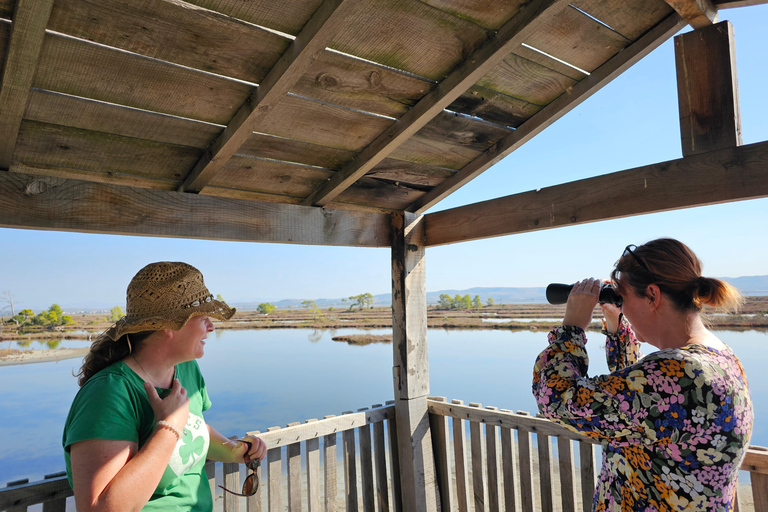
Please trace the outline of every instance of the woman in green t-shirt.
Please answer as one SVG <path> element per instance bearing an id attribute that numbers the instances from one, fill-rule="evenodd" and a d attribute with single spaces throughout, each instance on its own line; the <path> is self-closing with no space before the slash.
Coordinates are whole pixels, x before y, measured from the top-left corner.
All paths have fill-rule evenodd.
<path id="1" fill-rule="evenodd" d="M 211 405 L 196 359 L 203 356 L 206 336 L 215 329 L 210 319 L 229 320 L 236 310 L 213 298 L 204 283 L 202 274 L 189 264 L 175 262 L 160 262 L 147 265 L 135 275 L 127 289 L 127 314 L 94 342 L 78 375 L 81 388 L 73 402 L 65 426 L 63 440 L 68 478 L 74 492 L 78 510 L 212 510 L 212 496 L 204 469 L 205 459 L 226 462 L 247 462 L 265 457 L 266 447 L 260 439 L 249 435 L 244 441 L 230 441 L 205 422 L 203 414 Z"/>

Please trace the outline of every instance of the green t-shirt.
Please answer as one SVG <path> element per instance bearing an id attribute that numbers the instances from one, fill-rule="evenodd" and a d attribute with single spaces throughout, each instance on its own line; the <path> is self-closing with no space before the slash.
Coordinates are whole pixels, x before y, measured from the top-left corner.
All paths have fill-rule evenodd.
<path id="1" fill-rule="evenodd" d="M 131 368 L 121 361 L 104 369 L 89 379 L 76 395 L 65 424 L 63 439 L 66 467 L 70 486 L 72 481 L 69 446 L 76 442 L 92 439 L 122 440 L 136 442 L 140 450 L 153 432 L 155 427 L 154 415 L 143 386 L 144 382 Z M 189 419 L 183 431 L 183 437 L 177 444 L 162 478 L 149 502 L 142 510 L 212 511 L 212 497 L 204 467 L 210 442 L 209 433 L 202 414 L 211 406 L 202 375 L 195 360 L 177 365 L 176 376 L 187 392 L 189 400 Z M 161 397 L 167 396 L 169 390 L 156 388 Z"/>

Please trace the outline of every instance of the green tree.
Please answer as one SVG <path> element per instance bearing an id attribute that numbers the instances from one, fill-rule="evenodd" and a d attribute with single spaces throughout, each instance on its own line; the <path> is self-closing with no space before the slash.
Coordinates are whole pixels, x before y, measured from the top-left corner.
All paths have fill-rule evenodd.
<path id="1" fill-rule="evenodd" d="M 112 322 L 116 322 L 120 320 L 124 315 L 123 311 L 122 310 L 119 305 L 117 305 L 110 309 L 110 315 L 109 320 Z"/>
<path id="2" fill-rule="evenodd" d="M 460 300 L 459 307 L 463 309 L 471 309 L 472 305 L 472 301 L 469 294 L 465 294 L 467 295 L 462 296 Z"/>
<path id="3" fill-rule="evenodd" d="M 440 294 L 438 304 L 439 309 L 451 309 L 453 306 L 453 299 L 447 294 Z"/>
<path id="4" fill-rule="evenodd" d="M 495 303 L 494 299 L 491 297 L 489 297 L 486 302 L 487 305 L 489 306 L 493 306 Z"/>
<path id="5" fill-rule="evenodd" d="M 260 313 L 266 315 L 267 315 L 277 310 L 276 306 L 270 303 L 260 303 L 257 308 Z"/>
<path id="6" fill-rule="evenodd" d="M 318 309 L 318 307 L 315 300 L 305 300 L 301 302 L 304 309 L 309 309 L 311 310 Z"/>
<path id="7" fill-rule="evenodd" d="M 481 309 L 482 307 L 482 302 L 479 296 L 480 295 L 475 295 L 475 296 L 472 301 L 472 307 L 475 309 Z"/>
<path id="8" fill-rule="evenodd" d="M 364 293 L 358 295 L 349 297 L 350 300 L 354 301 L 350 307 L 350 309 L 356 306 L 362 310 L 366 307 L 372 307 L 374 301 L 373 297 L 371 293 Z"/>

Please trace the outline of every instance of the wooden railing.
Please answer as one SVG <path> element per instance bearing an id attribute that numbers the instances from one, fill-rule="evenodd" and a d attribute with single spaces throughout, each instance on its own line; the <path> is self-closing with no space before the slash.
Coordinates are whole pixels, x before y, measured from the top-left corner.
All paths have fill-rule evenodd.
<path id="1" fill-rule="evenodd" d="M 397 452 L 390 447 L 397 447 L 394 405 L 389 401 L 386 406 L 375 405 L 371 408 L 299 423 L 291 423 L 286 428 L 272 427 L 264 433 L 254 432 L 267 444 L 268 454 L 261 466 L 261 485 L 253 497 L 243 498 L 224 493 L 216 487 L 220 483 L 230 489 L 240 491 L 242 464 L 207 462 L 206 469 L 212 492 L 224 498 L 215 500 L 215 509 L 227 512 L 247 511 L 292 512 L 305 510 L 309 512 L 342 510 L 357 511 L 402 512 Z M 59 473 L 34 484 L 23 481 L 9 483 L 7 487 L 0 489 L 0 510 L 25 511 L 28 507 L 42 503 L 44 512 L 63 512 L 67 507 L 66 500 L 73 495 L 65 474 Z M 341 433 L 341 447 L 336 443 Z"/>
<path id="2" fill-rule="evenodd" d="M 596 442 L 543 418 L 538 418 L 521 411 L 515 413 L 474 403 L 465 406 L 461 400 L 448 401 L 441 397 L 432 397 L 428 400 L 437 478 L 443 511 L 476 512 L 520 511 L 525 512 L 589 512 L 592 508 L 592 499 L 597 477 Z M 752 496 L 737 496 L 737 512 L 768 512 L 768 448 L 750 446 L 741 469 L 750 472 Z M 556 440 L 557 457 L 551 455 L 553 440 Z M 466 423 L 469 423 L 469 444 L 466 438 Z M 573 454 L 578 453 L 578 466 Z"/>

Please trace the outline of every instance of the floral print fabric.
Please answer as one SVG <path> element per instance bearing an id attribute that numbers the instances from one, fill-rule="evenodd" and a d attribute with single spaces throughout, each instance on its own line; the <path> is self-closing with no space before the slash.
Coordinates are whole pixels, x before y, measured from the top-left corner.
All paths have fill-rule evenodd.
<path id="1" fill-rule="evenodd" d="M 606 337 L 606 353 L 611 374 L 587 377 L 588 363 L 585 332 L 576 326 L 561 326 L 549 333 L 549 345 L 537 358 L 534 368 L 533 391 L 541 413 L 573 430 L 600 441 L 602 445 L 603 463 L 594 497 L 593 511 L 640 511 L 645 512 L 694 511 L 721 512 L 733 510 L 733 498 L 739 470 L 752 429 L 753 412 L 746 379 L 740 363 L 730 349 L 719 351 L 705 346 L 692 344 L 682 348 L 660 350 L 643 358 L 631 329 L 625 322 L 616 335 Z"/>

